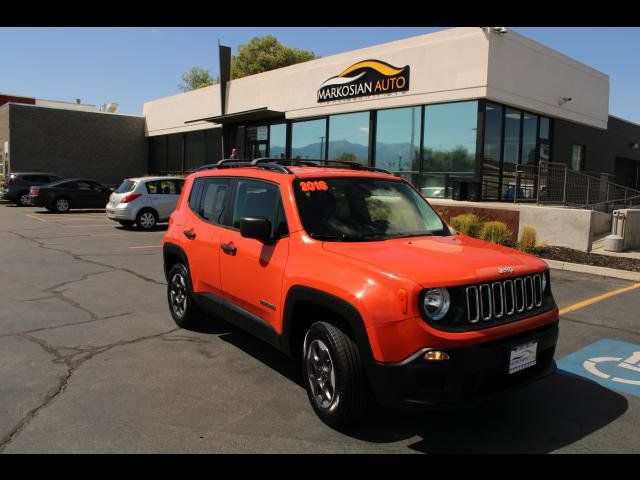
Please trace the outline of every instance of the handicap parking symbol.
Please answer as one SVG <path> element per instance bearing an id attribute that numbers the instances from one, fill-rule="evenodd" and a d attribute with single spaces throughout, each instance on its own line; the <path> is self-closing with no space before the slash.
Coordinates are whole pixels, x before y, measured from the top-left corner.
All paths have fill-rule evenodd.
<path id="1" fill-rule="evenodd" d="M 640 397 L 640 345 L 628 343 L 610 339 L 603 339 L 571 354 L 558 360 L 558 368 L 589 379 L 611 389 L 625 392 Z"/>

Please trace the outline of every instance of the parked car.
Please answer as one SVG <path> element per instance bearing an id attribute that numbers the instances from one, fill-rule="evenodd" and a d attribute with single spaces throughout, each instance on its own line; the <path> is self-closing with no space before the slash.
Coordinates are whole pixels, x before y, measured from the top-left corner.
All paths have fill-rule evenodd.
<path id="1" fill-rule="evenodd" d="M 67 213 L 70 209 L 87 208 L 103 208 L 108 198 L 113 190 L 93 180 L 77 178 L 79 179 L 67 179 L 41 186 L 37 186 L 31 187 L 29 197 L 31 205 L 44 207 L 48 210 L 60 213 Z"/>
<path id="2" fill-rule="evenodd" d="M 189 175 L 162 242 L 169 311 L 179 327 L 192 327 L 212 314 L 220 315 L 300 361 L 310 405 L 324 422 L 335 427 L 359 420 L 373 398 L 385 407 L 419 409 L 445 405 L 456 406 L 483 400 L 499 392 L 537 380 L 555 371 L 554 353 L 558 335 L 558 310 L 551 291 L 548 267 L 544 261 L 512 249 L 473 238 L 451 230 L 414 187 L 404 180 L 376 169 L 354 165 L 344 167 L 295 166 L 285 161 L 228 162 Z"/>
<path id="3" fill-rule="evenodd" d="M 142 177 L 125 179 L 117 189 L 110 195 L 108 204 L 106 206 L 106 213 L 108 217 L 126 227 L 130 227 L 137 224 L 140 229 L 149 230 L 155 227 L 157 223 L 168 221 L 169 217 L 176 207 L 185 179 L 181 177 Z"/>
<path id="4" fill-rule="evenodd" d="M 63 178 L 54 174 L 39 172 L 17 172 L 11 174 L 4 180 L 4 184 L 2 192 L 2 198 L 13 202 L 19 206 L 25 206 L 29 204 L 29 191 L 32 186 L 36 186 L 43 185 L 62 180 Z"/>

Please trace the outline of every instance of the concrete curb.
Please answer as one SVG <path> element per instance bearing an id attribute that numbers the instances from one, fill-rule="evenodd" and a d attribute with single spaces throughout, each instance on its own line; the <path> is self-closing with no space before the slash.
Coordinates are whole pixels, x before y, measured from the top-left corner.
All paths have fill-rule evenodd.
<path id="1" fill-rule="evenodd" d="M 571 263 L 553 260 L 542 259 L 548 264 L 550 268 L 581 273 L 617 278 L 636 282 L 640 282 L 640 272 L 636 272 L 589 265 Z"/>

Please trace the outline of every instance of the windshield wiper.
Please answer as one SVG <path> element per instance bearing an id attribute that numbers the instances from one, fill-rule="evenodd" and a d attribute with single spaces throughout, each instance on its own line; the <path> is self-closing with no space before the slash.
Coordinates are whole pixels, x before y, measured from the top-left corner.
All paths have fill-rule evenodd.
<path id="1" fill-rule="evenodd" d="M 325 240 L 348 241 L 364 241 L 357 237 L 350 236 L 346 234 L 340 234 L 336 235 L 330 234 L 325 234 L 311 233 L 308 235 L 317 240 Z"/>
<path id="2" fill-rule="evenodd" d="M 417 233 L 413 232 L 415 233 L 410 233 L 394 236 L 389 236 L 384 239 L 391 239 L 406 238 L 420 236 L 432 236 L 435 234 L 432 232 L 421 232 Z"/>

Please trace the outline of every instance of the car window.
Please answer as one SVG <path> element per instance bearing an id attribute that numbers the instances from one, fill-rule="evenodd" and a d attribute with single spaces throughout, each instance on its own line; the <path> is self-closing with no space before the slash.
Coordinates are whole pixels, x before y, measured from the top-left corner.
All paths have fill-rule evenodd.
<path id="1" fill-rule="evenodd" d="M 80 189 L 81 190 L 91 190 L 93 189 L 92 185 L 88 182 L 84 181 L 77 181 L 76 184 L 76 188 Z"/>
<path id="2" fill-rule="evenodd" d="M 173 180 L 173 181 L 175 185 L 176 192 L 178 195 L 181 194 L 183 186 L 184 186 L 184 180 Z"/>
<path id="3" fill-rule="evenodd" d="M 200 205 L 198 212 L 201 217 L 215 224 L 222 224 L 223 216 L 229 189 L 229 179 L 215 178 L 217 179 L 208 179 L 203 185 L 203 190 Z"/>
<path id="4" fill-rule="evenodd" d="M 192 211 L 199 214 L 199 210 L 200 194 L 202 187 L 205 182 L 205 178 L 199 178 L 194 181 L 190 193 L 188 202 L 190 207 Z"/>
<path id="5" fill-rule="evenodd" d="M 115 191 L 115 193 L 126 193 L 131 192 L 135 188 L 136 182 L 135 182 L 131 180 L 124 180 L 120 185 Z"/>
<path id="6" fill-rule="evenodd" d="M 34 182 L 34 176 L 32 175 L 26 175 L 22 176 L 23 181 Z M 20 178 L 19 176 L 18 178 Z"/>
<path id="7" fill-rule="evenodd" d="M 179 194 L 179 191 L 174 180 L 161 180 L 160 183 L 160 194 L 169 195 L 174 195 Z"/>
<path id="8" fill-rule="evenodd" d="M 254 180 L 243 180 L 238 180 L 234 204 L 232 224 L 234 228 L 240 228 L 240 222 L 243 217 L 262 217 L 270 220 L 272 227 L 272 235 L 275 227 L 280 195 L 279 188 L 275 185 L 267 182 Z"/>
<path id="9" fill-rule="evenodd" d="M 61 178 L 63 177 L 53 176 L 48 176 L 46 181 L 49 183 L 55 182 L 63 179 Z"/>
<path id="10" fill-rule="evenodd" d="M 146 189 L 149 194 L 159 194 L 160 192 L 160 181 L 156 180 L 157 181 L 147 181 L 145 184 Z"/>
<path id="11" fill-rule="evenodd" d="M 64 182 L 56 185 L 56 186 L 68 189 L 76 189 L 78 188 L 78 184 L 77 183 L 73 181 L 68 181 L 70 182 Z"/>

